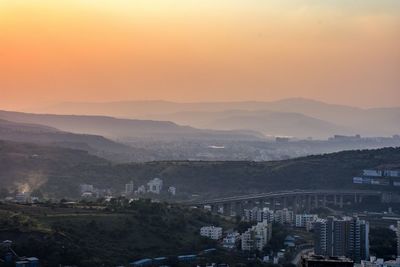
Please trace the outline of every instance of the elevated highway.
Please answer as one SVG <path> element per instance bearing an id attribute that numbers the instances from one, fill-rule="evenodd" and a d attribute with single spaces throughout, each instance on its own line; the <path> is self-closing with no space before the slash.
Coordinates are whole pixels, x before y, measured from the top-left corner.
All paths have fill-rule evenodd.
<path id="1" fill-rule="evenodd" d="M 365 197 L 373 197 L 379 201 L 384 202 L 387 197 L 385 197 L 385 193 L 379 191 L 357 190 L 293 190 L 289 191 L 280 191 L 263 193 L 237 196 L 214 199 L 193 201 L 185 202 L 186 205 L 200 207 L 208 206 L 212 211 L 227 212 L 243 210 L 245 208 L 251 208 L 257 206 L 263 207 L 267 206 L 273 209 L 279 208 L 286 208 L 290 207 L 294 210 L 303 209 L 309 210 L 312 208 L 324 207 L 328 204 L 331 204 L 335 206 L 342 207 L 347 203 L 361 203 Z"/>

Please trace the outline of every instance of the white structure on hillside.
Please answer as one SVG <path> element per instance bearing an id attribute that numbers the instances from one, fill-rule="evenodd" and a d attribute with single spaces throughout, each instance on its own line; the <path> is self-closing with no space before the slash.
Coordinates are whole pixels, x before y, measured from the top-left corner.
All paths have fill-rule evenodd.
<path id="1" fill-rule="evenodd" d="M 200 235 L 204 237 L 207 237 L 214 240 L 218 240 L 222 238 L 222 228 L 220 227 L 209 226 L 205 226 L 200 229 Z"/>
<path id="2" fill-rule="evenodd" d="M 133 181 L 129 182 L 131 183 L 125 184 L 125 194 L 127 195 L 131 195 L 134 191 L 134 185 Z"/>
<path id="3" fill-rule="evenodd" d="M 269 241 L 271 239 L 272 229 L 272 225 L 266 221 L 263 221 L 254 226 L 241 235 L 241 246 L 242 250 L 249 251 L 257 250 L 262 251 L 262 250 Z"/>
<path id="4" fill-rule="evenodd" d="M 151 193 L 158 194 L 160 194 L 162 189 L 163 183 L 163 181 L 159 178 L 154 178 L 147 183 L 148 189 L 147 191 Z"/>
<path id="5" fill-rule="evenodd" d="M 176 194 L 176 187 L 172 186 L 171 185 L 168 189 L 168 192 L 173 196 L 177 195 Z"/>
<path id="6" fill-rule="evenodd" d="M 92 192 L 93 194 L 94 190 L 94 186 L 90 184 L 81 184 L 80 186 L 80 190 L 81 194 L 87 192 Z"/>

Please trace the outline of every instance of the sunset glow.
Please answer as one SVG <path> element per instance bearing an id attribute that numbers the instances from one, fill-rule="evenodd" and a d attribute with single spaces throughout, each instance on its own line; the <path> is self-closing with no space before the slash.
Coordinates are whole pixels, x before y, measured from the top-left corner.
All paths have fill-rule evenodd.
<path id="1" fill-rule="evenodd" d="M 0 106 L 5 109 L 18 109 L 64 101 L 106 101 L 152 99 L 162 99 L 176 101 L 192 101 L 269 100 L 299 96 L 331 102 L 361 106 L 396 106 L 400 101 L 400 2 L 387 0 L 379 1 L 345 1 L 281 0 L 265 1 L 223 0 L 219 1 L 147 0 L 96 0 L 72 0 L 66 1 L 36 0 L 30 1 L 0 0 Z"/>

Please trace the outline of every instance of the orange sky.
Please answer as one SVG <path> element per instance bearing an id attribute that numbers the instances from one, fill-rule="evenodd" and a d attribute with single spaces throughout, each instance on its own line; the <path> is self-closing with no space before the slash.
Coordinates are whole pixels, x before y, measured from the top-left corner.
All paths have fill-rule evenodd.
<path id="1" fill-rule="evenodd" d="M 363 106 L 400 106 L 400 1 L 382 0 L 336 0 L 273 0 L 267 1 L 253 0 L 66 0 L 0 0 L 0 109 L 19 109 L 64 101 L 91 101 L 161 99 L 176 101 L 191 101 L 268 100 L 298 96 L 317 99 L 329 102 Z"/>

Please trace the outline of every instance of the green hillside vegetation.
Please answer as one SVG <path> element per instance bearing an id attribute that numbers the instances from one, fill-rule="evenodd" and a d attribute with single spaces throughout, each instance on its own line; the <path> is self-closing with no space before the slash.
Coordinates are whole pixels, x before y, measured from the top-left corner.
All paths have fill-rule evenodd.
<path id="1" fill-rule="evenodd" d="M 74 208 L 67 208 L 54 204 L 48 207 L 37 207 L 10 205 L 0 205 L 0 240 L 13 240 L 17 252 L 29 256 L 35 256 L 41 259 L 42 266 L 55 266 L 59 263 L 68 265 L 89 266 L 115 266 L 146 257 L 169 256 L 178 253 L 196 253 L 204 249 L 216 246 L 216 242 L 200 237 L 199 232 L 200 227 L 206 225 L 220 225 L 229 228 L 232 224 L 216 216 L 197 210 L 189 210 L 160 203 L 151 203 L 147 201 L 138 201 L 128 205 L 127 201 L 110 204 L 106 209 Z"/>
<path id="2" fill-rule="evenodd" d="M 359 150 L 312 156 L 281 161 L 261 162 L 212 162 L 190 161 L 174 161 L 120 164 L 113 164 L 106 160 L 90 155 L 84 151 L 17 143 L 0 142 L 0 186 L 10 191 L 14 190 L 22 184 L 28 185 L 31 190 L 38 189 L 50 197 L 79 197 L 79 184 L 88 183 L 100 188 L 112 188 L 117 192 L 122 192 L 125 184 L 132 180 L 136 186 L 146 183 L 150 178 L 159 177 L 164 180 L 164 186 L 175 185 L 182 196 L 188 197 L 192 194 L 198 194 L 203 197 L 214 197 L 280 190 L 301 189 L 368 189 L 385 190 L 385 187 L 358 185 L 352 184 L 352 177 L 360 175 L 361 169 L 383 167 L 400 168 L 400 148 L 387 148 L 375 150 Z"/>

